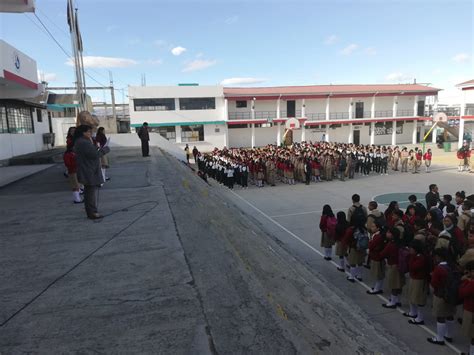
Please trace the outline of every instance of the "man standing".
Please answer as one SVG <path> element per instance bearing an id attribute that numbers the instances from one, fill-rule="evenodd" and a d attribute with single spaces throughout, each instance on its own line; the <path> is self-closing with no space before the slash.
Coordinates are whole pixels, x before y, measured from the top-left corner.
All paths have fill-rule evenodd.
<path id="1" fill-rule="evenodd" d="M 435 184 L 430 184 L 429 187 L 429 192 L 426 194 L 425 199 L 427 207 L 428 211 L 429 210 L 431 206 L 437 206 L 437 205 L 440 200 L 440 198 L 438 190 L 438 186 Z"/>
<path id="2" fill-rule="evenodd" d="M 144 157 L 148 157 L 149 155 L 149 138 L 148 123 L 146 122 L 145 121 L 138 131 L 138 135 L 141 141 L 142 156 Z"/>

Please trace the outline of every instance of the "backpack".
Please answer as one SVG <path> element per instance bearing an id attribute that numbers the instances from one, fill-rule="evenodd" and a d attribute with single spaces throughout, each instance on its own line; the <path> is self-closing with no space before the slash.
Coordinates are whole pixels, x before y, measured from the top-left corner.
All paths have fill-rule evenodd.
<path id="1" fill-rule="evenodd" d="M 373 223 L 381 226 L 381 229 L 385 227 L 386 227 L 386 220 L 384 215 L 382 214 L 381 213 L 378 217 L 373 214 L 368 215 L 368 217 L 373 217 Z"/>
<path id="2" fill-rule="evenodd" d="M 399 272 L 404 275 L 405 274 L 409 271 L 409 267 L 408 263 L 409 259 L 409 248 L 405 247 L 401 247 L 403 248 L 399 248 L 398 255 L 398 263 L 397 267 Z"/>
<path id="3" fill-rule="evenodd" d="M 441 295 L 444 301 L 449 304 L 455 306 L 461 304 L 462 300 L 459 298 L 458 291 L 461 284 L 462 273 L 458 270 L 452 268 L 446 265 L 445 267 L 448 272 L 448 276 L 446 280 L 446 285 L 443 289 Z"/>
<path id="4" fill-rule="evenodd" d="M 351 216 L 351 223 L 349 223 L 353 226 L 361 226 L 365 225 L 366 221 L 366 218 L 362 205 L 358 206 L 354 206 L 355 208 Z"/>
<path id="5" fill-rule="evenodd" d="M 336 235 L 336 231 L 337 219 L 334 217 L 328 217 L 326 222 L 327 232 L 328 237 L 329 237 L 332 239 L 334 239 Z"/>
<path id="6" fill-rule="evenodd" d="M 443 231 L 443 232 L 447 232 L 450 236 L 451 237 L 445 236 L 447 235 L 440 234 L 439 238 L 447 240 L 449 243 L 448 250 L 451 255 L 456 260 L 458 256 L 459 258 L 463 253 L 462 249 L 458 242 L 458 241 L 454 235 L 447 231 Z"/>
<path id="7" fill-rule="evenodd" d="M 364 230 L 362 231 L 358 228 L 354 230 L 353 236 L 356 241 L 356 250 L 361 251 L 367 250 L 368 249 L 369 241 L 369 237 L 367 231 Z"/>

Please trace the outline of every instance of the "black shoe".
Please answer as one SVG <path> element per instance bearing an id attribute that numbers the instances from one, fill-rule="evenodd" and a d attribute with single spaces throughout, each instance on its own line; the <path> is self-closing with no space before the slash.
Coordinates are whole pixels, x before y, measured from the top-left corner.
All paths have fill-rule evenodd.
<path id="1" fill-rule="evenodd" d="M 462 318 L 457 318 L 458 323 L 462 325 Z"/>
<path id="2" fill-rule="evenodd" d="M 360 277 L 356 277 L 356 279 L 360 282 L 362 282 L 364 280 Z"/>
<path id="3" fill-rule="evenodd" d="M 88 218 L 93 220 L 102 219 L 103 217 L 103 216 L 97 213 L 93 213 L 95 214 L 88 215 Z"/>
<path id="4" fill-rule="evenodd" d="M 416 315 L 412 315 L 408 312 L 404 312 L 402 315 L 406 317 L 412 318 L 416 318 L 418 316 Z"/>
<path id="5" fill-rule="evenodd" d="M 328 261 L 332 260 L 332 258 L 330 257 L 324 257 L 324 259 Z"/>
<path id="6" fill-rule="evenodd" d="M 440 341 L 435 338 L 427 338 L 427 341 L 433 344 L 438 345 L 445 345 L 445 342 L 444 341 Z"/>
<path id="7" fill-rule="evenodd" d="M 396 304 L 390 305 L 386 304 L 382 304 L 382 307 L 390 309 L 394 309 L 398 307 L 397 306 Z"/>
<path id="8" fill-rule="evenodd" d="M 451 337 L 447 337 L 445 336 L 444 338 L 447 342 L 452 343 L 453 342 L 453 338 Z"/>
<path id="9" fill-rule="evenodd" d="M 351 277 L 347 276 L 349 277 L 346 277 L 347 280 L 352 283 L 355 283 L 355 279 Z"/>
<path id="10" fill-rule="evenodd" d="M 415 325 L 423 325 L 426 323 L 423 321 L 416 321 L 415 319 L 411 319 L 407 322 L 410 324 Z"/>
<path id="11" fill-rule="evenodd" d="M 370 264 L 364 264 L 363 266 L 368 269 L 370 269 Z"/>
<path id="12" fill-rule="evenodd" d="M 105 181 L 110 181 L 110 177 L 106 177 Z"/>
<path id="13" fill-rule="evenodd" d="M 346 270 L 344 268 L 338 267 L 337 266 L 337 270 L 341 272 L 344 272 Z"/>
<path id="14" fill-rule="evenodd" d="M 80 200 L 82 201 L 73 201 L 74 204 L 80 204 L 84 203 L 84 200 Z"/>

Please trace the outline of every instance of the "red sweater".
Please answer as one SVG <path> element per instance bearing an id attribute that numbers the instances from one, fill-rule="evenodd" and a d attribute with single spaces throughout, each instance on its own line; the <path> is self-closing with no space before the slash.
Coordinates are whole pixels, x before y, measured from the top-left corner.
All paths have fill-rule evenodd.
<path id="1" fill-rule="evenodd" d="M 377 233 L 373 235 L 371 240 L 369 242 L 369 256 L 370 260 L 378 261 L 382 261 L 383 260 L 380 255 L 380 253 L 384 248 L 384 240 L 379 231 Z"/>
<path id="2" fill-rule="evenodd" d="M 410 278 L 413 279 L 420 280 L 427 279 L 427 261 L 425 256 L 421 254 L 417 254 L 419 255 L 411 255 L 409 259 L 409 270 Z"/>
<path id="3" fill-rule="evenodd" d="M 342 240 L 342 244 L 346 247 L 355 247 L 356 245 L 356 241 L 353 236 L 354 228 L 355 227 L 350 227 L 346 229 L 346 230 Z"/>
<path id="4" fill-rule="evenodd" d="M 77 166 L 75 153 L 71 151 L 67 152 L 65 152 L 63 157 L 64 163 L 67 169 L 69 174 L 72 174 L 77 173 Z"/>
<path id="5" fill-rule="evenodd" d="M 446 264 L 444 266 L 438 264 L 434 269 L 431 275 L 431 285 L 434 290 L 434 294 L 439 297 L 442 297 L 441 291 L 446 287 L 447 278 L 448 276 L 448 272 Z"/>
<path id="6" fill-rule="evenodd" d="M 320 219 L 320 222 L 319 227 L 322 232 L 326 232 L 327 230 L 327 222 L 328 216 L 324 215 L 322 215 Z"/>
<path id="7" fill-rule="evenodd" d="M 426 160 L 427 160 L 431 161 L 432 159 L 432 154 L 430 153 L 425 153 L 423 157 L 425 161 Z"/>
<path id="8" fill-rule="evenodd" d="M 398 257 L 399 249 L 397 245 L 392 241 L 389 241 L 384 248 L 380 253 L 381 260 L 386 259 L 387 259 L 387 264 L 390 265 L 398 265 Z"/>
<path id="9" fill-rule="evenodd" d="M 459 291 L 459 297 L 464 300 L 463 301 L 463 309 L 470 312 L 474 312 L 474 280 L 470 279 L 465 279 L 467 280 L 463 280 L 460 286 Z"/>

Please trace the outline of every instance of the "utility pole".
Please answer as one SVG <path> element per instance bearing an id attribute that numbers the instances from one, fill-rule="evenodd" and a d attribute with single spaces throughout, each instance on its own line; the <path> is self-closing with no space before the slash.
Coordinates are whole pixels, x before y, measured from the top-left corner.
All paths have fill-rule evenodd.
<path id="1" fill-rule="evenodd" d="M 115 101 L 115 96 L 113 82 L 113 78 L 112 73 L 110 70 L 109 72 L 110 85 L 111 95 L 112 111 L 112 115 L 115 122 L 117 122 L 116 110 Z"/>

